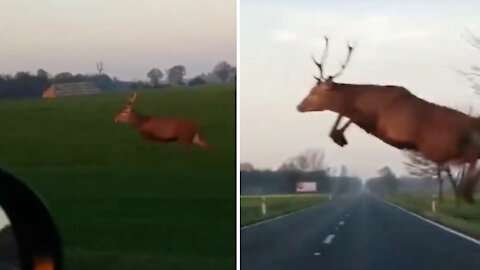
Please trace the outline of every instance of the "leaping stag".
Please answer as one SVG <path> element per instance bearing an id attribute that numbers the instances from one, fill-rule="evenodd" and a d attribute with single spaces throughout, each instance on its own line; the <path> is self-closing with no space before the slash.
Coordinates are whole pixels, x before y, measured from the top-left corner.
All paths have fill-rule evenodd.
<path id="1" fill-rule="evenodd" d="M 193 144 L 206 148 L 208 145 L 201 137 L 199 128 L 195 121 L 187 119 L 174 117 L 157 117 L 144 115 L 137 112 L 133 109 L 136 100 L 137 94 L 135 92 L 131 98 L 127 99 L 127 103 L 121 112 L 116 115 L 114 121 L 129 124 L 139 131 L 139 132 L 144 139 L 162 143 L 173 142 L 177 141 L 187 146 Z"/>
<path id="2" fill-rule="evenodd" d="M 365 85 L 337 83 L 332 81 L 342 73 L 349 62 L 353 47 L 349 44 L 347 57 L 339 72 L 332 76 L 325 78 L 323 74 L 323 67 L 328 53 L 328 38 L 325 38 L 325 49 L 320 63 L 314 60 L 320 71 L 320 77 L 316 77 L 317 83 L 297 107 L 299 112 L 323 111 L 328 110 L 339 114 L 329 135 L 338 145 L 343 146 L 347 144 L 344 133 L 347 128 L 352 122 L 369 133 L 386 143 L 398 149 L 406 149 L 418 151 L 426 158 L 439 164 L 469 164 L 469 168 L 466 178 L 460 187 L 460 191 L 466 202 L 473 203 L 473 195 L 476 183 L 480 176 L 480 171 L 475 166 L 480 155 L 480 119 L 449 108 L 426 101 L 414 95 L 404 87 L 398 86 Z M 337 128 L 343 116 L 350 118 L 342 128 Z"/>

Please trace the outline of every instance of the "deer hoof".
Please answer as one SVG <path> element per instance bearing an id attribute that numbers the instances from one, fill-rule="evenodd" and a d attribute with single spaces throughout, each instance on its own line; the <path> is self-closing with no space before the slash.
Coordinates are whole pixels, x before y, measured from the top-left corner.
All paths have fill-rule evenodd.
<path id="1" fill-rule="evenodd" d="M 343 133 L 344 132 L 342 132 L 338 130 L 334 130 L 330 135 L 330 136 L 336 144 L 342 147 L 348 144 L 348 143 Z"/>

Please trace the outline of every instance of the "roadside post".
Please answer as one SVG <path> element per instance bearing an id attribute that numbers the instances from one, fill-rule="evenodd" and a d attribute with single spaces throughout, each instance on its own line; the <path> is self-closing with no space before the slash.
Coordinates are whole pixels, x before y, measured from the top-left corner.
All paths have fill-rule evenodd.
<path id="1" fill-rule="evenodd" d="M 261 207 L 262 211 L 262 215 L 266 215 L 267 212 L 265 200 L 265 196 L 262 196 L 262 202 Z"/>
<path id="2" fill-rule="evenodd" d="M 436 212 L 436 196 L 434 195 L 432 195 L 432 206 L 431 204 L 432 208 L 432 212 Z"/>

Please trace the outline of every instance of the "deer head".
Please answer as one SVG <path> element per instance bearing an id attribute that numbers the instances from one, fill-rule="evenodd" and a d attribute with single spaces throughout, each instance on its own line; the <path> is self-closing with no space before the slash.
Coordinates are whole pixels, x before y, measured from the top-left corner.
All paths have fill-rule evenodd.
<path id="1" fill-rule="evenodd" d="M 136 91 L 131 98 L 127 98 L 127 103 L 120 113 L 117 114 L 114 119 L 115 122 L 131 123 L 134 119 L 135 116 L 133 112 L 133 108 L 137 95 Z"/>
<path id="2" fill-rule="evenodd" d="M 319 77 L 313 76 L 316 80 L 316 84 L 310 91 L 310 92 L 297 107 L 298 112 L 321 111 L 331 109 L 336 106 L 337 103 L 340 102 L 341 97 L 341 93 L 336 89 L 336 83 L 332 80 L 342 74 L 345 68 L 348 64 L 353 50 L 353 46 L 347 43 L 348 53 L 345 62 L 341 64 L 341 68 L 336 74 L 326 77 L 324 76 L 323 71 L 324 63 L 326 59 L 328 50 L 328 39 L 329 38 L 325 37 L 325 48 L 320 63 L 316 61 L 314 57 L 312 56 L 314 62 L 319 69 L 320 73 Z"/>

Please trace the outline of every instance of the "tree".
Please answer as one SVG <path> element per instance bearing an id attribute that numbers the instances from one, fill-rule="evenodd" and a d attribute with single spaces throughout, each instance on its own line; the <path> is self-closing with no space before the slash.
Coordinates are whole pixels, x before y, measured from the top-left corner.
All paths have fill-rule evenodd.
<path id="1" fill-rule="evenodd" d="M 439 202 L 443 202 L 444 200 L 443 184 L 444 180 L 441 173 L 443 167 L 442 166 L 427 159 L 422 156 L 421 153 L 414 151 L 404 151 L 407 161 L 404 161 L 404 165 L 408 173 L 413 176 L 422 178 L 426 178 L 437 179 L 438 183 L 438 198 Z"/>
<path id="2" fill-rule="evenodd" d="M 43 69 L 38 69 L 37 72 L 37 77 L 43 78 L 47 79 L 48 78 L 48 74 L 47 71 L 46 71 Z"/>
<path id="3" fill-rule="evenodd" d="M 232 68 L 232 67 L 229 63 L 225 61 L 221 61 L 214 67 L 213 72 L 213 73 L 217 75 L 222 82 L 226 82 L 231 72 Z"/>
<path id="4" fill-rule="evenodd" d="M 104 69 L 104 65 L 103 61 L 100 61 L 96 63 L 96 67 L 98 74 L 103 74 Z"/>
<path id="5" fill-rule="evenodd" d="M 247 171 L 247 172 L 255 170 L 254 166 L 250 163 L 246 162 L 242 162 L 241 164 L 240 162 L 240 171 Z"/>
<path id="6" fill-rule="evenodd" d="M 387 166 L 383 167 L 378 172 L 380 176 L 380 180 L 381 180 L 384 187 L 385 192 L 390 193 L 395 193 L 398 189 L 398 187 L 399 183 L 397 178 L 391 169 Z"/>
<path id="7" fill-rule="evenodd" d="M 113 80 L 106 74 L 98 74 L 85 78 L 89 81 L 93 83 L 99 88 L 102 90 L 112 90 L 114 87 Z"/>
<path id="8" fill-rule="evenodd" d="M 163 73 L 160 69 L 156 68 L 152 68 L 147 74 L 147 76 L 150 80 L 151 83 L 153 87 L 157 87 L 159 84 L 159 82 L 162 78 L 164 74 Z"/>
<path id="9" fill-rule="evenodd" d="M 177 65 L 167 70 L 167 74 L 168 82 L 172 85 L 183 85 L 183 77 L 185 76 L 186 72 L 186 68 L 182 65 Z"/>
<path id="10" fill-rule="evenodd" d="M 21 72 L 17 72 L 14 77 L 14 79 L 19 80 L 20 80 L 30 77 L 30 74 L 27 72 L 19 71 Z"/>
<path id="11" fill-rule="evenodd" d="M 324 161 L 325 157 L 324 151 L 321 149 L 309 149 L 304 152 L 294 157 L 288 159 L 279 167 L 278 171 L 283 172 L 284 176 L 291 191 L 294 192 L 296 189 L 296 185 L 298 181 L 300 181 L 305 172 L 309 172 L 320 171 L 325 170 L 325 165 Z"/>
<path id="12" fill-rule="evenodd" d="M 458 72 L 464 76 L 471 84 L 471 88 L 476 92 L 476 94 L 480 95 L 480 66 L 476 65 L 471 65 L 468 71 L 464 71 L 460 70 Z M 465 39 L 472 47 L 480 52 L 480 35 L 475 34 L 467 29 L 467 33 L 464 37 Z"/>
<path id="13" fill-rule="evenodd" d="M 195 77 L 195 78 L 191 80 L 188 82 L 188 86 L 196 86 L 205 85 L 207 82 L 201 78 L 199 77 Z"/>
<path id="14" fill-rule="evenodd" d="M 309 171 L 320 171 L 326 169 L 325 162 L 325 155 L 323 149 L 308 149 L 301 154 L 294 157 L 288 159 L 280 166 L 279 170 L 297 170 L 306 172 Z"/>
<path id="15" fill-rule="evenodd" d="M 455 174 L 453 171 L 451 166 L 446 164 L 438 164 L 426 159 L 419 153 L 415 151 L 406 151 L 405 154 L 407 159 L 404 164 L 408 173 L 413 176 L 424 178 L 433 178 L 437 179 L 439 183 L 438 194 L 438 198 L 439 202 L 444 202 L 443 188 L 443 184 L 445 177 L 451 185 L 454 192 L 457 205 L 459 204 L 461 196 L 459 191 L 459 187 L 463 179 L 465 179 L 466 173 L 468 169 L 468 164 L 461 166 L 459 170 Z"/>
<path id="16" fill-rule="evenodd" d="M 69 72 L 62 72 L 54 76 L 54 80 L 57 82 L 67 82 L 73 78 L 75 77 Z"/>

